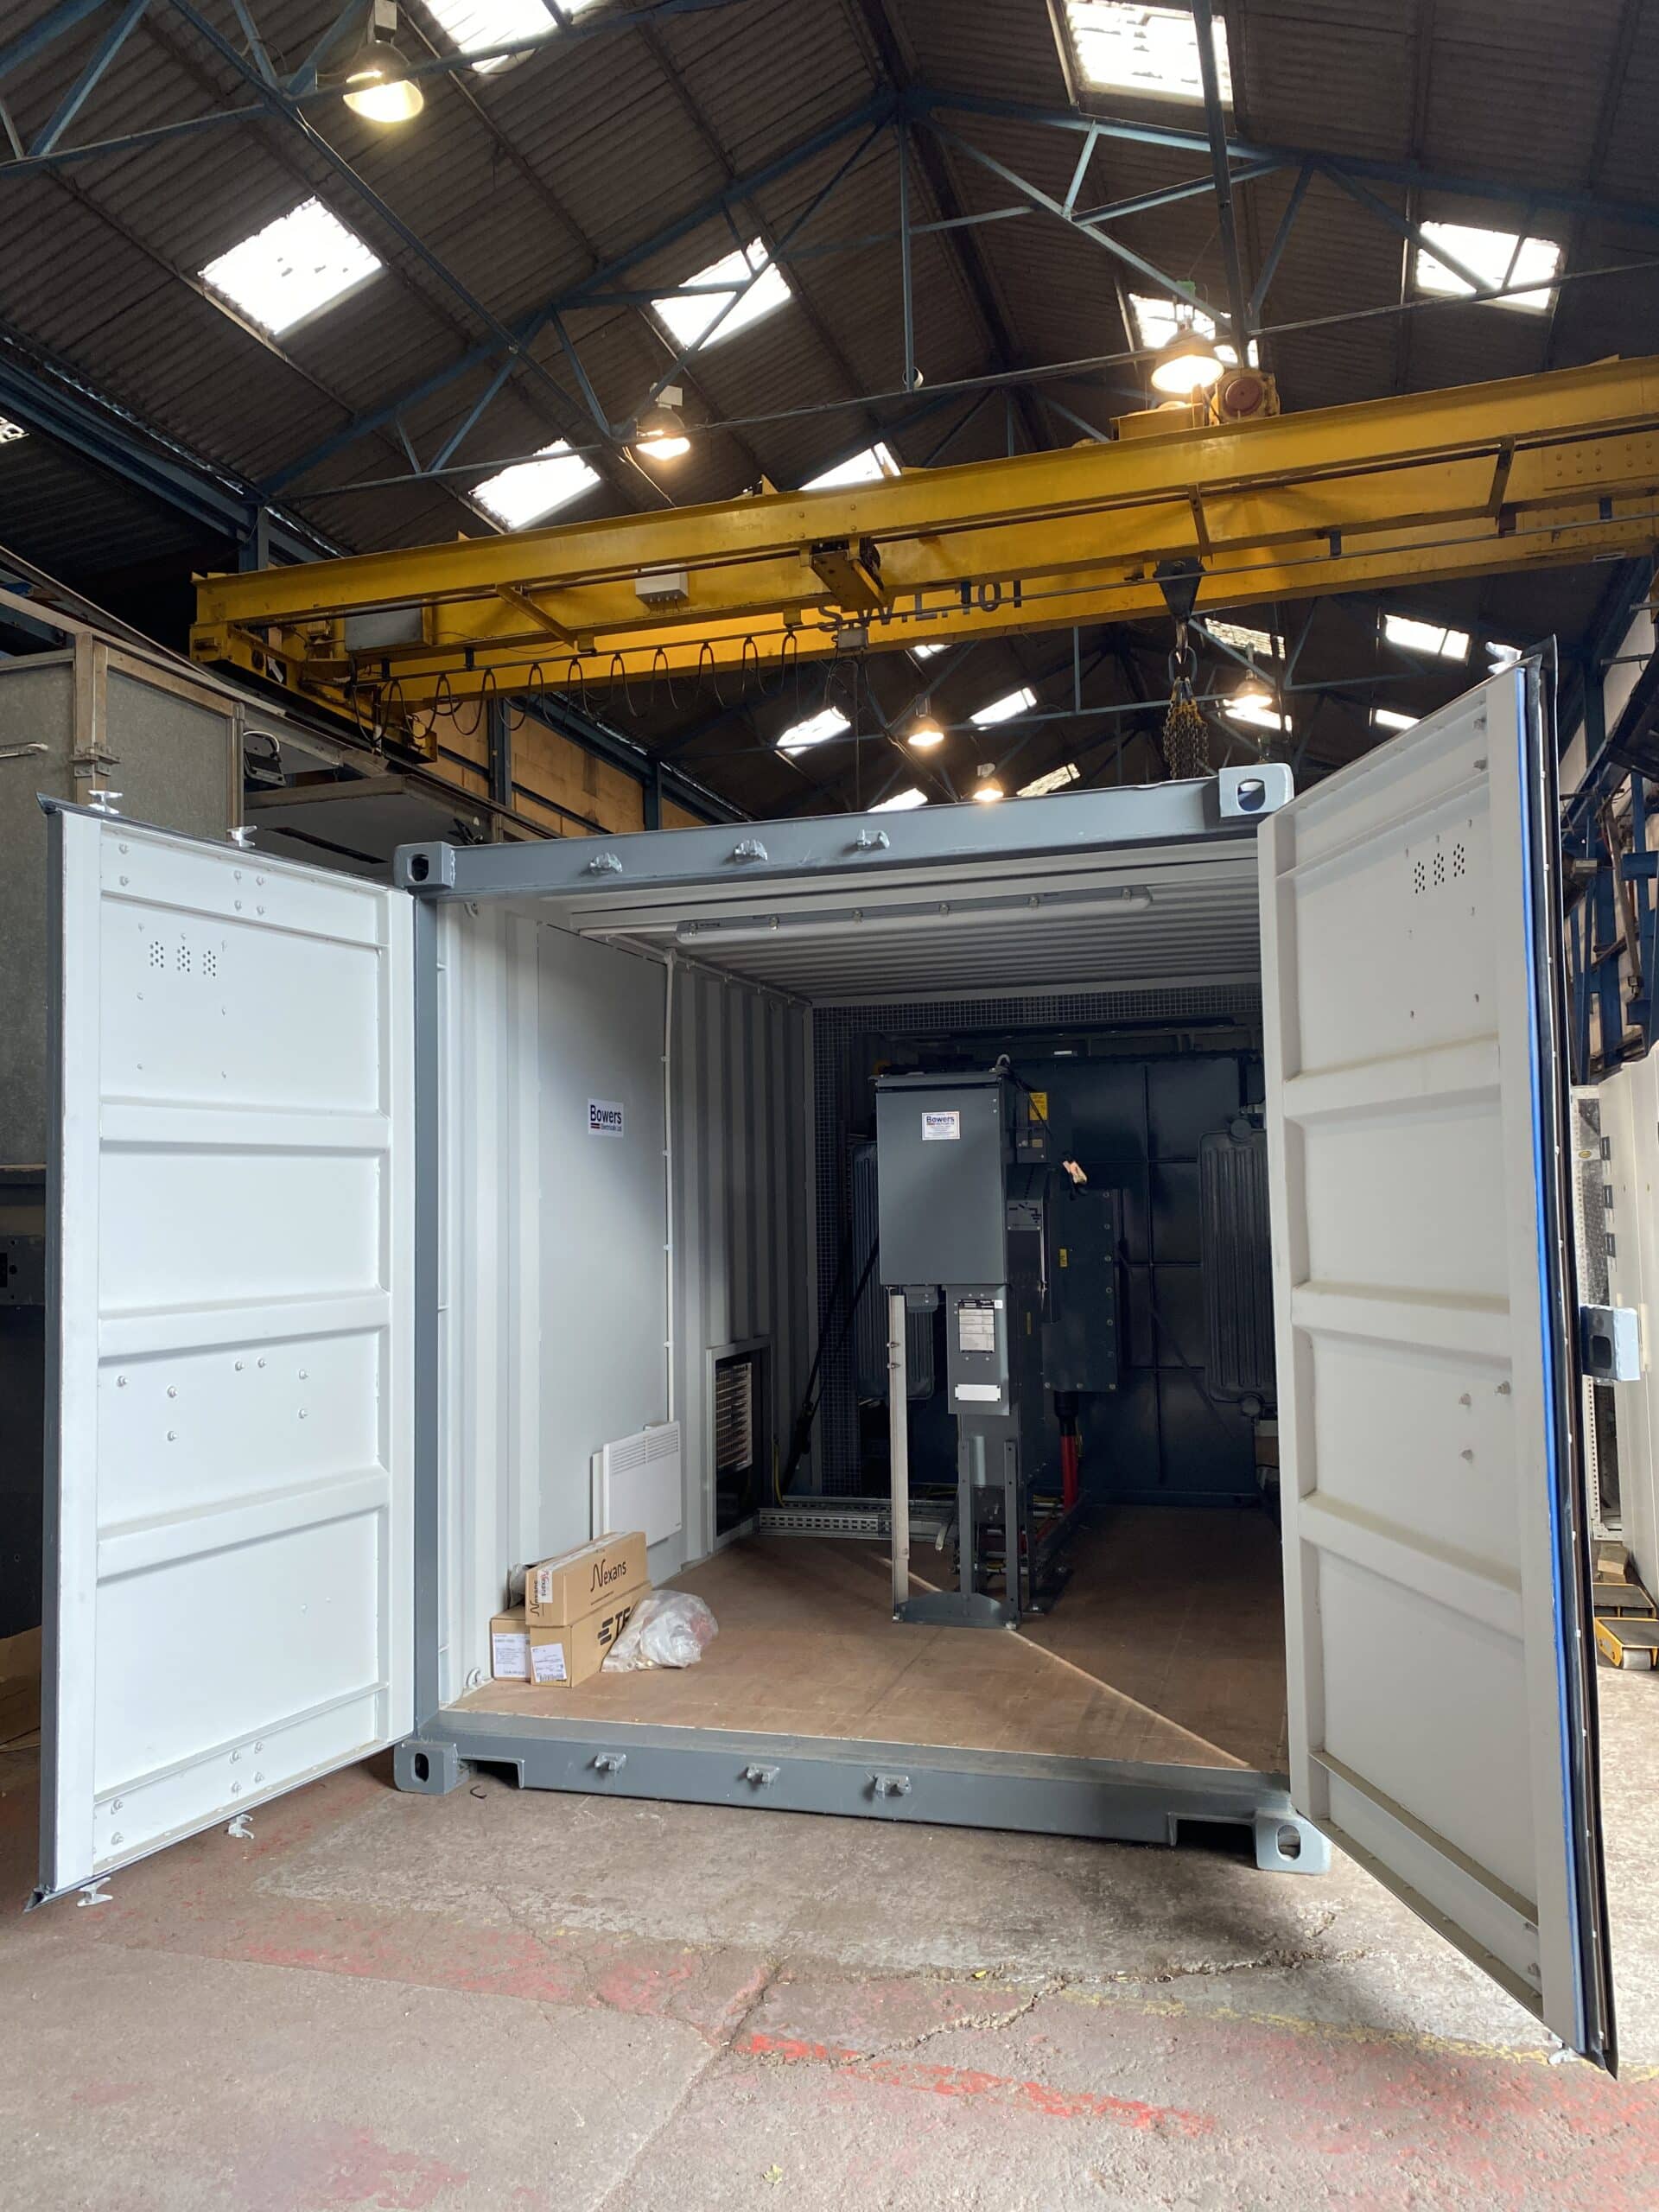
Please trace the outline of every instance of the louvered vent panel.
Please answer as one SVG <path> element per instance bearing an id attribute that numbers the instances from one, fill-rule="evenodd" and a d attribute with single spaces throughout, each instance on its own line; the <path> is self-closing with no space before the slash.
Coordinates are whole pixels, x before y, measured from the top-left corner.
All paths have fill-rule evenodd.
<path id="1" fill-rule="evenodd" d="M 718 1363 L 715 1376 L 715 1441 L 716 1473 L 744 1472 L 753 1464 L 753 1440 L 755 1367 L 753 1355 L 743 1354 Z"/>
<path id="2" fill-rule="evenodd" d="M 1206 1336 L 1206 1386 L 1217 1395 L 1274 1397 L 1273 1294 L 1265 1132 L 1254 1128 L 1241 1137 L 1224 1132 L 1205 1135 L 1199 1143 L 1199 1180 Z"/>

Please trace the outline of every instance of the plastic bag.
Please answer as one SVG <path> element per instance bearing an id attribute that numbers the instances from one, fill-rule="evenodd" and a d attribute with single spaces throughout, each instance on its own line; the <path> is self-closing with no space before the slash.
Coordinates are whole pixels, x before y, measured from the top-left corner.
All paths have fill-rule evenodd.
<path id="1" fill-rule="evenodd" d="M 642 1599 L 603 1663 L 602 1671 L 636 1671 L 661 1667 L 680 1669 L 699 1662 L 706 1646 L 718 1632 L 715 1618 L 707 1604 L 691 1593 L 668 1591 L 649 1592 Z"/>

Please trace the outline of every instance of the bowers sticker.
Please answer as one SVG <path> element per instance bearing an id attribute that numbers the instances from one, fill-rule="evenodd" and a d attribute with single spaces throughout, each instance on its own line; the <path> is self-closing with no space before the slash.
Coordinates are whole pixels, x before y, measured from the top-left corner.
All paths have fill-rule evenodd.
<path id="1" fill-rule="evenodd" d="M 620 1103 L 590 1099 L 588 1103 L 588 1132 L 592 1135 L 600 1135 L 621 1138 L 624 1134 L 624 1106 Z"/>
<path id="2" fill-rule="evenodd" d="M 961 1116 L 959 1111 L 946 1110 L 924 1111 L 922 1134 L 924 1141 L 957 1141 L 960 1137 Z"/>

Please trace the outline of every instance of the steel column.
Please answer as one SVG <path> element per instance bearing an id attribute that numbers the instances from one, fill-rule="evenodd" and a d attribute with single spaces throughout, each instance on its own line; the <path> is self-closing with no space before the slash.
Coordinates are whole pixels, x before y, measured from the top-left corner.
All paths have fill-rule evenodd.
<path id="1" fill-rule="evenodd" d="M 510 810 L 513 804 L 513 775 L 511 703 L 507 700 L 491 698 L 487 707 L 487 756 L 490 796 L 495 805 Z"/>

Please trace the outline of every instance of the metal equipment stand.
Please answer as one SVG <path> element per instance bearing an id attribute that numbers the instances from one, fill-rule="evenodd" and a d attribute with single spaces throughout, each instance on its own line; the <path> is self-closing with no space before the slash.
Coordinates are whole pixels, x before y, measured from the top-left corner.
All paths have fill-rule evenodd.
<path id="1" fill-rule="evenodd" d="M 889 1450 L 893 1611 L 896 1620 L 938 1625 L 1017 1626 L 1020 1621 L 1020 1556 L 1025 1529 L 1016 1443 L 1011 1439 L 1002 1440 L 1007 1599 L 999 1599 L 976 1589 L 978 1566 L 976 1491 L 988 1478 L 984 1465 L 989 1440 L 983 1432 L 963 1428 L 958 1439 L 957 1589 L 911 1592 L 906 1294 L 895 1289 L 888 1296 Z"/>

